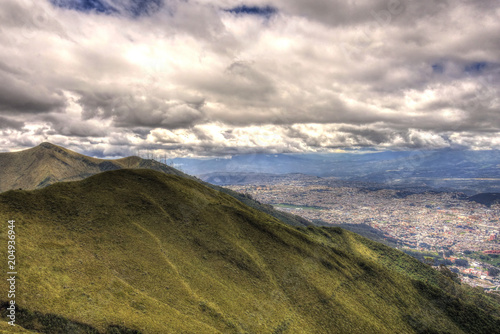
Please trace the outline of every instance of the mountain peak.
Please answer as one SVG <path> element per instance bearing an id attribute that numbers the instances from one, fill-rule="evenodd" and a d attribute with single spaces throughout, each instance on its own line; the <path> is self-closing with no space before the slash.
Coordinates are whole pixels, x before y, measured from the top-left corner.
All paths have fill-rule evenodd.
<path id="1" fill-rule="evenodd" d="M 37 146 L 39 147 L 49 149 L 53 149 L 58 148 L 60 147 L 49 142 L 44 142 Z"/>
<path id="2" fill-rule="evenodd" d="M 153 169 L 167 173 L 182 175 L 184 174 L 168 166 L 158 163 L 152 163 L 138 157 L 133 157 L 111 160 L 94 158 L 48 142 L 42 142 L 36 147 L 22 151 L 10 153 L 0 153 L 0 192 L 21 188 L 25 190 L 29 190 L 44 187 L 50 184 L 62 181 L 76 181 L 104 171 L 126 168 L 146 168 Z"/>

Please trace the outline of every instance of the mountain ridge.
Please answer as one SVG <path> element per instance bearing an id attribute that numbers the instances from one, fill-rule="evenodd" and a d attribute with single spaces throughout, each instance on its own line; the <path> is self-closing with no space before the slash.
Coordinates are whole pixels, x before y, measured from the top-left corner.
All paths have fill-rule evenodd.
<path id="1" fill-rule="evenodd" d="M 313 224 L 304 218 L 276 210 L 271 206 L 260 203 L 245 195 L 234 191 L 204 182 L 194 177 L 184 173 L 172 167 L 151 159 L 144 159 L 134 156 L 117 159 L 101 159 L 90 157 L 50 143 L 45 142 L 37 146 L 26 150 L 16 152 L 0 153 L 0 193 L 13 189 L 22 189 L 29 190 L 38 189 L 59 182 L 77 181 L 105 171 L 132 168 L 139 168 L 155 170 L 164 173 L 180 176 L 201 182 L 212 188 L 225 193 L 252 207 L 269 214 L 293 226 L 307 226 Z"/>
<path id="2" fill-rule="evenodd" d="M 48 142 L 44 142 L 37 146 L 23 151 L 0 153 L 0 192 L 18 188 L 30 190 L 40 188 L 57 182 L 72 181 L 78 180 L 100 172 L 125 168 L 148 168 L 179 175 L 184 174 L 169 166 L 161 164 L 153 160 L 145 160 L 135 156 L 118 159 L 102 159 L 86 156 L 57 145 Z"/>

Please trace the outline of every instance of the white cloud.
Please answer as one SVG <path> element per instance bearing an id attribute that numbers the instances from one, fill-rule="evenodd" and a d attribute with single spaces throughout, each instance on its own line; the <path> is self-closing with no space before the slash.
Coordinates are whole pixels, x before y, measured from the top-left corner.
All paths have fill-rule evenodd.
<path id="1" fill-rule="evenodd" d="M 159 11 L 156 3 L 136 14 L 128 1 L 102 1 L 118 10 L 109 14 L 55 7 L 48 1 L 4 0 L 0 6 L 0 80 L 0 118 L 3 122 L 1 142 L 4 149 L 16 149 L 47 140 L 102 154 L 128 154 L 141 147 L 169 150 L 172 155 L 199 155 L 265 151 L 288 152 L 331 150 L 341 147 L 414 148 L 460 147 L 498 148 L 500 60 L 500 10 L 497 2 L 427 0 L 419 2 L 404 0 L 356 1 L 251 0 L 247 1 L 166 1 Z M 268 15 L 235 14 L 224 10 L 244 5 L 276 8 L 276 12 Z"/>

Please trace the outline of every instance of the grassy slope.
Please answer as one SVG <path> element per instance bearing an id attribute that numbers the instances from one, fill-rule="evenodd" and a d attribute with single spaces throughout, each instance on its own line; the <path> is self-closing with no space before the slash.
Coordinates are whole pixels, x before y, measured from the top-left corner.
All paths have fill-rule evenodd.
<path id="1" fill-rule="evenodd" d="M 1 334 L 8 333 L 33 333 L 33 331 L 27 330 L 18 325 L 14 326 L 9 325 L 8 323 L 4 321 L 0 321 L 0 332 Z"/>
<path id="2" fill-rule="evenodd" d="M 122 170 L 99 174 L 79 182 L 61 183 L 36 191 L 10 191 L 0 195 L 0 222 L 16 218 L 18 249 L 18 303 L 27 310 L 47 315 L 21 324 L 28 328 L 42 330 L 50 313 L 78 323 L 84 323 L 104 333 L 113 324 L 147 333 L 414 333 L 423 327 L 428 331 L 462 333 L 469 328 L 470 322 L 465 325 L 431 301 L 447 295 L 440 290 L 432 290 L 433 298 L 405 273 L 384 265 L 379 251 L 363 238 L 341 229 L 311 228 L 301 231 L 283 224 L 273 217 L 249 208 L 233 198 L 188 179 L 146 170 Z M 500 324 L 497 318 L 471 306 L 480 315 L 479 332 L 494 331 Z M 0 249 L 6 249 L 6 223 L 2 223 Z M 0 290 L 6 291 L 6 280 L 0 282 Z M 408 261 L 413 261 L 409 256 L 398 254 Z"/>
<path id="3" fill-rule="evenodd" d="M 121 159 L 109 160 L 95 158 L 86 156 L 50 143 L 43 143 L 38 146 L 33 148 L 18 152 L 0 153 L 0 192 L 6 191 L 19 188 L 28 190 L 40 188 L 62 181 L 76 181 L 104 171 L 125 168 L 147 168 L 165 172 L 170 174 L 183 175 L 180 171 L 155 161 L 142 159 L 138 157 L 129 157 Z"/>
<path id="4" fill-rule="evenodd" d="M 454 320 L 459 327 L 466 332 L 489 332 L 482 324 L 488 323 L 492 326 L 499 326 L 498 322 L 500 318 L 500 296 L 493 294 L 485 294 L 481 289 L 455 283 L 451 278 L 453 274 L 444 268 L 445 275 L 429 266 L 406 254 L 388 246 L 363 237 L 352 232 L 349 237 L 351 241 L 343 243 L 348 250 L 352 243 L 362 245 L 363 253 L 378 264 L 404 275 L 411 280 L 412 284 L 426 300 L 428 304 L 437 307 Z M 316 240 L 327 244 L 342 230 L 341 228 L 302 229 L 310 235 L 316 235 Z M 411 321 L 421 330 L 430 328 L 428 323 L 419 319 L 419 314 L 414 314 Z M 491 321 L 490 316 L 496 320 Z"/>
<path id="5" fill-rule="evenodd" d="M 385 236 L 383 232 L 365 224 L 328 224 L 326 223 L 322 226 L 339 227 L 345 229 L 365 237 L 371 240 L 393 247 L 397 247 L 397 240 L 393 238 Z"/>
<path id="6" fill-rule="evenodd" d="M 43 143 L 38 146 L 24 151 L 8 153 L 0 153 L 0 192 L 16 189 L 32 190 L 41 188 L 59 182 L 80 180 L 105 171 L 127 168 L 141 168 L 154 170 L 169 174 L 181 176 L 195 180 L 197 179 L 171 167 L 153 160 L 147 160 L 134 156 L 121 159 L 109 160 L 92 158 L 50 143 Z M 306 226 L 312 224 L 303 218 L 276 210 L 269 205 L 265 205 L 234 191 L 210 184 L 203 183 L 212 188 L 223 192 L 258 210 L 262 211 L 275 217 L 292 226 Z"/>
<path id="7" fill-rule="evenodd" d="M 211 188 L 222 192 L 242 202 L 242 203 L 255 209 L 270 215 L 291 226 L 302 227 L 313 225 L 311 222 L 306 219 L 296 215 L 274 209 L 273 205 L 263 204 L 251 198 L 244 194 L 236 192 L 232 190 L 207 183 L 200 181 L 207 186 Z"/>

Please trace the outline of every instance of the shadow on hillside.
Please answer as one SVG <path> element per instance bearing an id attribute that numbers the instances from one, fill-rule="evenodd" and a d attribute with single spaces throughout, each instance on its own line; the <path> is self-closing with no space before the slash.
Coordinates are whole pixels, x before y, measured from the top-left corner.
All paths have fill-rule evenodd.
<path id="1" fill-rule="evenodd" d="M 32 311 L 16 306 L 16 316 L 15 323 L 23 328 L 36 331 L 40 333 L 55 334 L 139 334 L 142 332 L 132 329 L 130 329 L 120 325 L 111 325 L 103 332 L 102 332 L 91 326 L 83 323 L 71 320 L 55 314 L 46 314 L 36 311 Z M 7 319 L 7 307 L 9 306 L 8 302 L 1 302 L 0 309 L 1 318 Z"/>

